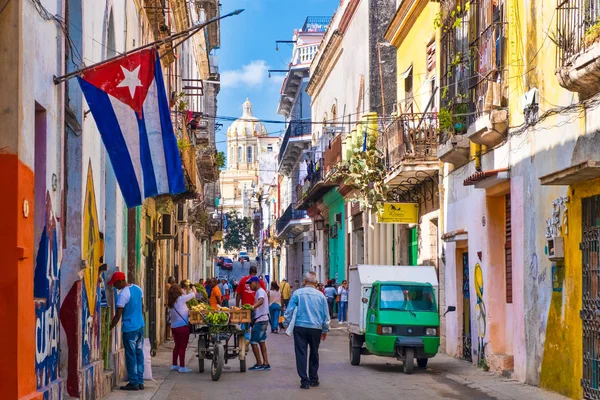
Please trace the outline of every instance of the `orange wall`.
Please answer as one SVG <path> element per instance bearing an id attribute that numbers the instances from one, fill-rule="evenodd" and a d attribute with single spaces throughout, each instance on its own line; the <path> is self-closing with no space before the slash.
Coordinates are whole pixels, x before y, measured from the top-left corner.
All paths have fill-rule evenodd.
<path id="1" fill-rule="evenodd" d="M 0 355 L 0 392 L 5 399 L 24 399 L 41 398 L 41 394 L 36 392 L 35 369 L 35 311 L 33 299 L 33 271 L 34 225 L 33 203 L 34 179 L 33 171 L 22 163 L 15 154 L 0 154 L 0 187 L 2 191 L 0 198 L 0 220 L 2 224 L 0 231 L 0 253 L 2 257 L 2 279 L 0 279 L 0 320 L 3 324 L 0 334 L 0 342 L 4 345 Z M 22 204 L 27 200 L 29 207 L 29 215 L 25 217 Z"/>

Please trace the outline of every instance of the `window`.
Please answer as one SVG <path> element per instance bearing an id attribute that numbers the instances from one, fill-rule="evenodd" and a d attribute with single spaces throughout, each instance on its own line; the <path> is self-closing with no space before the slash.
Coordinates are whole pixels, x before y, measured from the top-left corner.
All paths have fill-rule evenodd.
<path id="1" fill-rule="evenodd" d="M 274 145 L 271 144 L 267 145 L 267 152 L 273 152 L 273 146 Z"/>
<path id="2" fill-rule="evenodd" d="M 412 111 L 413 103 L 413 71 L 412 67 L 411 67 L 404 81 L 405 93 L 405 97 L 406 111 Z"/>
<path id="3" fill-rule="evenodd" d="M 252 150 L 252 146 L 248 146 L 247 149 L 247 163 L 252 163 L 252 155 L 253 151 Z"/>
<path id="4" fill-rule="evenodd" d="M 512 237 L 511 214 L 511 204 L 510 193 L 505 195 L 505 207 L 506 211 L 505 218 L 505 268 L 506 302 L 511 303 L 513 302 L 512 277 L 512 254 L 511 241 Z"/>
<path id="5" fill-rule="evenodd" d="M 371 294 L 369 304 L 369 308 L 374 309 L 372 310 L 377 310 L 378 291 L 377 289 L 373 289 Z"/>
<path id="6" fill-rule="evenodd" d="M 412 285 L 382 285 L 381 289 L 380 310 L 414 311 L 435 312 L 437 308 L 434 297 L 432 286 Z"/>
<path id="7" fill-rule="evenodd" d="M 238 163 L 241 163 L 242 161 L 242 147 L 240 146 L 239 145 L 238 150 L 237 159 Z"/>

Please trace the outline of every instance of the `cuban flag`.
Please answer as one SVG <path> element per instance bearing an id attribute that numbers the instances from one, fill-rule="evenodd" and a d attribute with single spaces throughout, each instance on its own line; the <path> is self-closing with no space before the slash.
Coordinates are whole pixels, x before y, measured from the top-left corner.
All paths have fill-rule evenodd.
<path id="1" fill-rule="evenodd" d="M 180 155 L 170 116 L 170 112 L 163 80 L 159 55 L 154 49 L 140 51 L 104 64 L 82 73 L 78 80 L 96 123 L 110 159 L 119 185 L 128 208 L 140 205 L 144 199 L 162 194 L 176 194 L 186 191 Z"/>

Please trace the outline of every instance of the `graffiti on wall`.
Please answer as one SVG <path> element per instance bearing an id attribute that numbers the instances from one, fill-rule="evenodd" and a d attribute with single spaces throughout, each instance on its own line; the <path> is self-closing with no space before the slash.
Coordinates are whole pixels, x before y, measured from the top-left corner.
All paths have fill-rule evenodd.
<path id="1" fill-rule="evenodd" d="M 60 293 L 60 266 L 58 258 L 58 238 L 55 219 L 49 192 L 46 193 L 44 227 L 39 242 L 37 256 L 35 261 L 34 284 L 34 299 L 36 319 L 35 329 L 36 335 L 36 355 L 35 359 L 37 388 L 39 389 L 48 386 L 59 378 L 59 344 L 60 332 L 59 315 Z"/>
<path id="2" fill-rule="evenodd" d="M 568 234 L 568 210 L 567 205 L 570 200 L 568 196 L 563 197 L 559 197 L 553 200 L 552 205 L 552 217 L 546 220 L 546 227 L 545 236 L 549 239 L 561 236 L 561 233 Z M 564 232 L 562 232 L 563 226 L 564 228 Z M 562 219 L 561 216 L 561 210 L 562 212 Z"/>
<path id="3" fill-rule="evenodd" d="M 83 223 L 84 227 L 83 234 L 83 247 L 82 252 L 86 265 L 83 278 L 87 297 L 88 305 L 96 304 L 99 270 L 102 260 L 104 249 L 103 241 L 100 236 L 93 178 L 91 164 L 88 167 Z M 96 307 L 90 306 L 89 310 L 92 317 Z"/>
<path id="4" fill-rule="evenodd" d="M 479 363 L 484 362 L 485 358 L 485 345 L 484 341 L 486 334 L 486 306 L 483 298 L 484 290 L 484 282 L 482 270 L 480 264 L 476 263 L 474 270 L 474 284 L 477 298 L 476 303 L 476 313 L 478 336 L 478 349 Z"/>

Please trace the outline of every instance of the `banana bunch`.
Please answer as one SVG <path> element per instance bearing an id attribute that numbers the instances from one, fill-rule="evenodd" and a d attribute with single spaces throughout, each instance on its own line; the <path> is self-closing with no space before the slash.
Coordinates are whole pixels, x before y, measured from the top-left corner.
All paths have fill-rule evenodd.
<path id="1" fill-rule="evenodd" d="M 224 312 L 210 312 L 205 318 L 206 322 L 210 324 L 216 325 L 220 325 L 225 324 L 228 320 L 228 315 Z"/>
<path id="2" fill-rule="evenodd" d="M 191 310 L 196 311 L 200 311 L 207 310 L 209 307 L 204 303 L 199 303 L 195 305 L 191 308 Z"/>
<path id="3" fill-rule="evenodd" d="M 242 306 L 242 309 L 245 310 L 252 310 L 254 309 L 253 305 L 249 304 L 246 304 Z"/>

